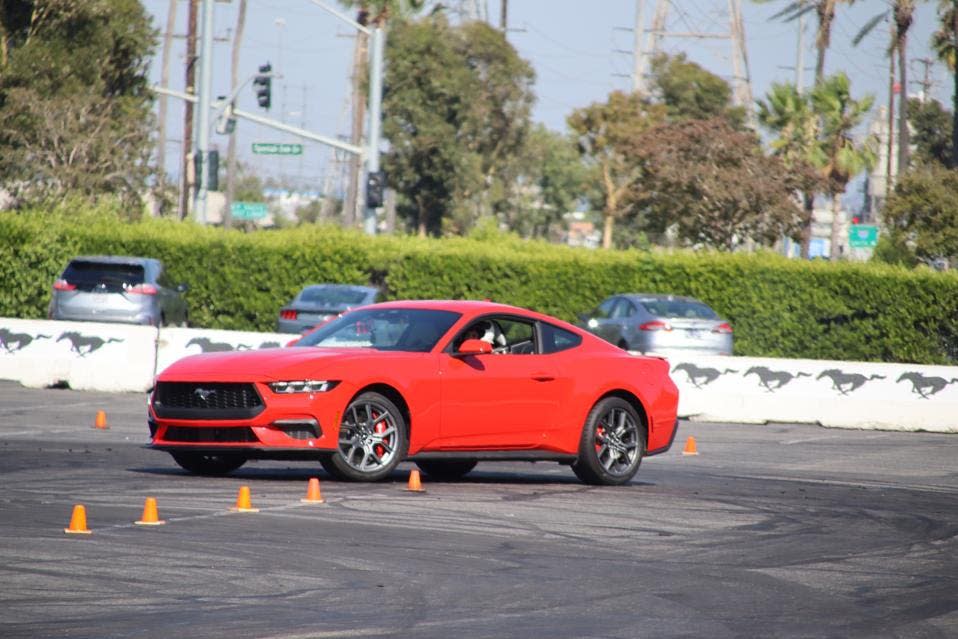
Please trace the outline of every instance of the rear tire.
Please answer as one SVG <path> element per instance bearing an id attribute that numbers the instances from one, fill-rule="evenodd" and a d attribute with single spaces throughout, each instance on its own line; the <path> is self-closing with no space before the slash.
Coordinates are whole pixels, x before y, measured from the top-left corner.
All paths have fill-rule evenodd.
<path id="1" fill-rule="evenodd" d="M 452 481 L 460 479 L 474 469 L 477 464 L 477 460 L 425 460 L 421 461 L 417 461 L 416 465 L 432 479 L 439 481 Z"/>
<path id="2" fill-rule="evenodd" d="M 378 481 L 388 476 L 405 457 L 408 449 L 407 427 L 401 411 L 387 397 L 375 392 L 365 392 L 353 399 L 343 414 L 339 432 L 337 449 L 332 455 L 322 459 L 321 464 L 325 470 L 338 479 L 353 481 Z"/>
<path id="3" fill-rule="evenodd" d="M 578 460 L 571 466 L 577 477 L 585 483 L 597 485 L 621 485 L 631 480 L 638 471 L 645 449 L 645 436 L 642 420 L 630 403 L 618 397 L 607 397 L 597 403 L 589 413 L 581 435 Z"/>
<path id="4" fill-rule="evenodd" d="M 190 452 L 170 453 L 175 462 L 184 469 L 194 474 L 210 476 L 219 476 L 228 474 L 244 465 L 247 460 L 244 456 L 236 454 L 224 454 L 214 455 Z"/>

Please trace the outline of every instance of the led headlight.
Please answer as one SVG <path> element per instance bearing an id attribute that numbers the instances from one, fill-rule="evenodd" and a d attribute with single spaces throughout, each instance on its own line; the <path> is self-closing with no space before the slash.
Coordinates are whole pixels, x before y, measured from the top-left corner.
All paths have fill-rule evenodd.
<path id="1" fill-rule="evenodd" d="M 280 394 L 307 393 L 317 393 L 326 392 L 332 389 L 339 384 L 339 381 L 319 380 L 295 380 L 293 381 L 283 381 L 268 383 L 269 388 L 275 393 Z"/>

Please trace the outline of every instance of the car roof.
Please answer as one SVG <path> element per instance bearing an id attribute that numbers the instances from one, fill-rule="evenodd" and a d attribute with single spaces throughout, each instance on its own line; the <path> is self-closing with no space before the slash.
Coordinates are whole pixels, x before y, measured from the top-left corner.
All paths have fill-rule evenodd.
<path id="1" fill-rule="evenodd" d="M 528 309 L 510 305 L 483 300 L 396 300 L 363 306 L 364 309 L 377 308 L 391 308 L 440 310 L 454 312 L 469 316 L 475 316 L 487 314 L 511 314 L 539 320 L 572 328 L 579 332 L 578 328 L 561 319 Z"/>
<path id="2" fill-rule="evenodd" d="M 661 301 L 682 301 L 704 303 L 695 298 L 687 296 L 666 294 L 629 293 L 627 294 L 620 294 L 619 296 L 638 301 L 650 300 Z"/>
<path id="3" fill-rule="evenodd" d="M 108 264 L 122 264 L 143 265 L 158 262 L 158 260 L 151 258 L 128 256 L 104 255 L 97 255 L 95 256 L 78 256 L 71 259 L 70 262 L 96 262 Z"/>
<path id="4" fill-rule="evenodd" d="M 331 283 L 318 283 L 304 286 L 302 290 L 329 288 L 363 291 L 364 292 L 378 292 L 379 289 L 375 287 L 362 285 L 343 284 Z"/>

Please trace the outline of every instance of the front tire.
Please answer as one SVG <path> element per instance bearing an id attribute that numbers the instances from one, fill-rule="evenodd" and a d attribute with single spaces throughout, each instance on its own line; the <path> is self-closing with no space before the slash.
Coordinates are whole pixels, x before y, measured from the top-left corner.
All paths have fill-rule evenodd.
<path id="1" fill-rule="evenodd" d="M 417 466 L 432 479 L 439 481 L 454 481 L 460 479 L 476 467 L 478 460 L 424 460 L 416 462 Z"/>
<path id="2" fill-rule="evenodd" d="M 321 460 L 324 469 L 338 479 L 354 481 L 378 481 L 388 476 L 405 457 L 408 449 L 407 425 L 401 411 L 387 397 L 375 392 L 365 392 L 356 397 L 344 412 L 340 428 L 337 450 L 330 456 Z"/>
<path id="3" fill-rule="evenodd" d="M 590 412 L 582 431 L 578 459 L 572 466 L 574 473 L 585 483 L 597 485 L 621 485 L 631 480 L 638 471 L 645 449 L 645 436 L 641 419 L 630 403 L 618 397 L 607 397 L 596 404 Z"/>
<path id="4" fill-rule="evenodd" d="M 175 462 L 184 469 L 194 474 L 212 476 L 219 476 L 228 474 L 240 468 L 248 460 L 241 455 L 233 454 L 221 454 L 215 455 L 190 452 L 170 453 Z"/>

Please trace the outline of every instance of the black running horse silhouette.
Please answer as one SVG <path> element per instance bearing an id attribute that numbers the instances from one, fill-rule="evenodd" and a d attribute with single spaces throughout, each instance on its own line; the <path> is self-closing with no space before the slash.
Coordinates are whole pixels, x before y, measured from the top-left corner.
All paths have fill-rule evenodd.
<path id="1" fill-rule="evenodd" d="M 761 385 L 769 392 L 774 392 L 787 384 L 795 378 L 804 377 L 811 377 L 811 374 L 800 372 L 794 374 L 787 371 L 775 371 L 763 366 L 755 366 L 750 368 L 744 375 L 755 374 L 758 378 Z"/>
<path id="2" fill-rule="evenodd" d="M 865 375 L 856 373 L 845 373 L 838 369 L 829 369 L 820 373 L 816 379 L 819 380 L 825 377 L 831 379 L 833 389 L 838 391 L 843 395 L 847 395 L 851 392 L 858 389 L 868 381 L 879 379 L 886 379 L 885 376 L 876 374 L 866 377 Z"/>
<path id="3" fill-rule="evenodd" d="M 235 348 L 232 344 L 225 342 L 215 342 L 205 337 L 197 337 L 190 340 L 186 346 L 196 345 L 200 347 L 201 351 L 205 353 L 210 352 L 223 352 L 237 350 L 249 350 L 250 346 L 242 344 L 238 344 Z"/>
<path id="4" fill-rule="evenodd" d="M 42 339 L 50 339 L 52 335 L 41 335 L 43 334 L 32 335 L 24 333 L 15 333 L 4 327 L 0 329 L 0 345 L 6 352 L 11 353 L 21 350 L 27 346 L 35 340 Z"/>
<path id="5" fill-rule="evenodd" d="M 913 387 L 911 391 L 927 399 L 944 389 L 948 385 L 954 383 L 958 383 L 958 379 L 954 378 L 949 381 L 941 377 L 927 377 L 919 372 L 904 372 L 898 379 L 896 383 L 906 380 L 911 382 Z"/>
<path id="6" fill-rule="evenodd" d="M 730 373 L 737 373 L 737 370 L 727 369 L 723 371 L 713 368 L 701 368 L 691 363 L 681 363 L 673 368 L 671 372 L 684 371 L 686 374 L 689 382 L 693 384 L 696 388 L 700 388 L 715 381 L 719 376 Z"/>
<path id="7" fill-rule="evenodd" d="M 113 343 L 123 342 L 123 339 L 115 338 L 110 338 L 105 340 L 96 336 L 87 336 L 75 331 L 63 332 L 56 341 L 59 342 L 67 339 L 71 344 L 71 350 L 77 353 L 80 357 L 84 357 L 97 350 L 106 344 Z"/>

